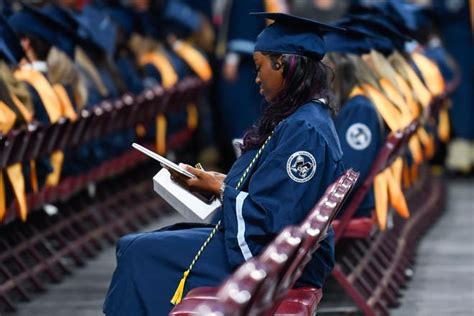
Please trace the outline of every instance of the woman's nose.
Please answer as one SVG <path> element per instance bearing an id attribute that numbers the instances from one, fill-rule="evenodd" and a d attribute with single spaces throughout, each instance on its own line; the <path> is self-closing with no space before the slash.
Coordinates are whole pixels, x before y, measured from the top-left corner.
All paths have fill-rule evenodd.
<path id="1" fill-rule="evenodd" d="M 258 86 L 261 82 L 261 80 L 259 74 L 257 74 L 255 80 L 256 84 L 258 84 Z"/>

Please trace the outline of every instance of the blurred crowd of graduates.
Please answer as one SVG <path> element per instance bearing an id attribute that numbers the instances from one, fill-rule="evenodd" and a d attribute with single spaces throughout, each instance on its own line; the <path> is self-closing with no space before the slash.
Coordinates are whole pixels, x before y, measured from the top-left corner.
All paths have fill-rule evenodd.
<path id="1" fill-rule="evenodd" d="M 335 99 L 343 106 L 335 120 L 344 153 L 344 163 L 366 175 L 387 134 L 404 128 L 415 119 L 422 123 L 410 143 L 408 156 L 395 162 L 389 171 L 380 174 L 359 215 L 370 216 L 367 212 L 377 206 L 383 210 L 389 202 L 405 217 L 409 213 L 400 192 L 415 179 L 419 164 L 434 159 L 441 166 L 445 161 L 439 150 L 447 147 L 447 165 L 453 171 L 469 174 L 474 166 L 474 137 L 473 70 L 472 9 L 468 0 L 399 1 L 265 0 L 0 0 L 0 134 L 36 121 L 45 124 L 56 123 L 62 116 L 75 121 L 82 109 L 91 109 L 102 101 L 117 99 L 125 94 L 136 95 L 159 84 L 168 89 L 186 76 L 196 76 L 210 85 L 207 94 L 180 112 L 169 115 L 159 115 L 151 126 L 142 126 L 105 137 L 70 152 L 57 152 L 30 162 L 9 166 L 0 172 L 0 216 L 15 198 L 19 199 L 43 186 L 56 186 L 62 177 L 77 175 L 127 150 L 135 139 L 154 142 L 159 154 L 170 154 L 166 145 L 167 136 L 183 128 L 195 130 L 196 151 L 193 159 L 226 169 L 234 159 L 232 140 L 241 136 L 260 116 L 265 107 L 255 81 L 255 68 L 252 56 L 255 39 L 266 23 L 250 16 L 248 12 L 288 12 L 348 28 L 347 33 L 336 38 L 327 38 L 329 52 L 324 62 L 332 68 Z M 436 118 L 430 117 L 428 109 L 431 101 L 445 92 L 446 86 L 458 78 L 461 82 L 451 101 L 446 101 Z M 379 211 L 379 225 L 386 226 L 385 211 Z"/>

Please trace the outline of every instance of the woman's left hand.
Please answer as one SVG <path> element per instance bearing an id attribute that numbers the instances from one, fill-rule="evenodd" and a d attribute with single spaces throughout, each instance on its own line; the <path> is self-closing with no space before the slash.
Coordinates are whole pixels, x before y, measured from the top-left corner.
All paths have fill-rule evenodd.
<path id="1" fill-rule="evenodd" d="M 207 194 L 210 193 L 219 198 L 220 194 L 220 189 L 222 185 L 225 175 L 216 172 L 210 171 L 206 171 L 184 164 L 179 165 L 197 177 L 195 178 L 190 178 L 183 175 L 171 169 L 167 169 L 170 173 L 173 180 L 182 186 L 190 191 L 195 192 Z"/>

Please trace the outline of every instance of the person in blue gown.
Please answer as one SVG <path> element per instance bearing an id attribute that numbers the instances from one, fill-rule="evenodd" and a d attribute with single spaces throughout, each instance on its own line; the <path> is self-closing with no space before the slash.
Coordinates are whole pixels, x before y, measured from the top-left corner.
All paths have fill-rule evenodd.
<path id="1" fill-rule="evenodd" d="M 265 5 L 263 0 L 250 0 L 248 1 L 231 1 L 228 15 L 223 18 L 226 27 L 221 27 L 220 31 L 225 33 L 225 44 L 217 43 L 218 47 L 225 45 L 225 55 L 222 61 L 222 69 L 215 74 L 220 77 L 217 83 L 217 116 L 216 124 L 219 131 L 218 136 L 222 153 L 226 161 L 227 168 L 234 160 L 231 142 L 233 138 L 241 138 L 245 130 L 259 118 L 262 113 L 262 98 L 259 94 L 258 87 L 254 81 L 254 67 L 252 56 L 256 36 L 265 28 L 265 21 L 254 19 L 248 16 L 249 12 L 264 11 Z"/>
<path id="2" fill-rule="evenodd" d="M 263 115 L 255 126 L 246 132 L 242 149 L 243 153 L 226 175 L 185 166 L 196 178 L 184 178 L 172 172 L 173 179 L 189 190 L 213 195 L 222 200 L 222 208 L 218 210 L 212 226 L 195 224 L 177 224 L 158 231 L 128 235 L 120 239 L 117 246 L 117 267 L 112 278 L 103 310 L 106 315 L 166 315 L 181 298 L 175 291 L 179 283 L 184 284 L 184 295 L 191 289 L 201 286 L 217 286 L 241 264 L 260 253 L 269 242 L 287 225 L 298 224 L 302 221 L 330 184 L 343 173 L 342 151 L 332 119 L 337 107 L 332 103 L 328 77 L 328 68 L 320 62 L 325 53 L 324 42 L 320 35 L 326 31 L 336 31 L 341 30 L 317 22 L 283 14 L 260 13 L 258 17 L 276 20 L 259 34 L 255 45 L 254 60 L 257 72 L 256 81 L 267 104 Z M 334 265 L 333 233 L 331 229 L 298 281 L 298 285 L 308 285 L 321 288 Z M 196 254 L 208 237 L 210 241 L 196 259 Z M 195 257 L 195 266 L 188 268 Z M 215 234 L 210 236 L 215 227 Z"/>
<path id="3" fill-rule="evenodd" d="M 327 59 L 334 71 L 333 89 L 337 100 L 342 106 L 335 119 L 335 125 L 344 154 L 343 159 L 344 165 L 360 172 L 360 178 L 353 191 L 356 192 L 367 176 L 377 155 L 383 144 L 385 129 L 383 122 L 375 106 L 370 99 L 357 90 L 360 86 L 362 73 L 357 71 L 356 60 L 361 56 L 370 52 L 374 45 L 370 41 L 371 37 L 367 34 L 350 28 L 352 21 L 346 19 L 346 23 L 335 23 L 338 25 L 347 26 L 347 31 L 343 33 L 330 33 L 325 36 L 326 47 L 328 52 Z M 373 187 L 368 192 L 356 211 L 353 217 L 371 217 L 375 204 Z M 343 212 L 339 212 L 338 216 L 342 216 Z"/>
<path id="4" fill-rule="evenodd" d="M 472 29 L 472 20 L 470 14 L 470 5 L 473 5 L 467 0 L 451 1 L 445 0 L 433 0 L 433 9 L 437 18 L 438 25 L 445 47 L 459 65 L 459 69 L 462 79 L 460 85 L 453 95 L 452 98 L 453 105 L 450 109 L 450 117 L 452 125 L 452 139 L 448 146 L 448 153 L 446 161 L 446 166 L 449 171 L 455 174 L 465 175 L 471 173 L 474 169 L 474 126 L 472 123 L 472 117 L 474 117 L 474 91 L 473 87 L 474 77 L 474 62 L 472 57 L 474 53 L 474 43 Z"/>

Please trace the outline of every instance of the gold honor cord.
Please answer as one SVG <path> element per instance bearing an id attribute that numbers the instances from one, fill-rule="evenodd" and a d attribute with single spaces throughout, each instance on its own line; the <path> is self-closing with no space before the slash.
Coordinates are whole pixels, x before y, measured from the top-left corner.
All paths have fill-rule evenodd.
<path id="1" fill-rule="evenodd" d="M 199 258 L 206 247 L 219 229 L 221 223 L 220 219 L 204 243 L 202 245 L 196 254 L 188 268 L 183 274 L 183 276 L 170 302 L 174 305 L 178 304 L 182 299 L 184 292 L 184 288 L 186 280 L 193 267 Z M 260 156 L 273 134 L 273 131 L 258 151 L 246 169 L 238 182 L 236 186 L 236 191 L 240 188 L 244 180 L 245 180 L 251 169 Z"/>
<path id="2" fill-rule="evenodd" d="M 471 29 L 474 34 L 474 0 L 470 0 L 469 2 L 470 6 L 471 20 L 470 18 L 471 24 Z"/>

